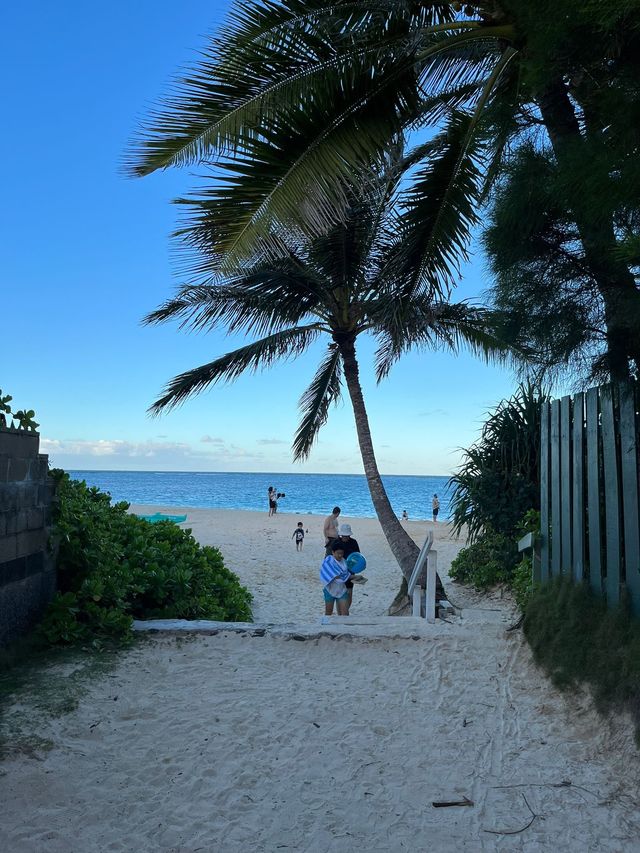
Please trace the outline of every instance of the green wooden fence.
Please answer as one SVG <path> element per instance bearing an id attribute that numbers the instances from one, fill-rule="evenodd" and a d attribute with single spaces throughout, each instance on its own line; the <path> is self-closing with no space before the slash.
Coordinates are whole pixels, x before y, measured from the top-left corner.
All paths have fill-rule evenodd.
<path id="1" fill-rule="evenodd" d="M 634 613 L 640 617 L 640 554 L 638 406 L 640 399 L 637 383 L 603 386 L 543 404 L 541 436 L 541 534 L 538 579 L 543 582 L 555 576 L 566 575 L 577 581 L 586 581 L 597 594 L 604 596 L 610 605 L 616 605 L 624 593 L 628 595 Z"/>

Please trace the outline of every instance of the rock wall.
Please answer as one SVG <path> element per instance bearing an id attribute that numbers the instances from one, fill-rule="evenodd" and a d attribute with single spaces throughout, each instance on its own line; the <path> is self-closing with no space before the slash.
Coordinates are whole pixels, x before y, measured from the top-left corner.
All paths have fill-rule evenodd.
<path id="1" fill-rule="evenodd" d="M 55 490 L 54 484 L 48 474 L 48 457 L 39 453 L 39 434 L 0 428 L 0 646 L 8 643 L 27 631 L 39 619 L 55 591 L 55 556 L 49 548 L 49 530 L 51 522 L 51 507 Z"/>

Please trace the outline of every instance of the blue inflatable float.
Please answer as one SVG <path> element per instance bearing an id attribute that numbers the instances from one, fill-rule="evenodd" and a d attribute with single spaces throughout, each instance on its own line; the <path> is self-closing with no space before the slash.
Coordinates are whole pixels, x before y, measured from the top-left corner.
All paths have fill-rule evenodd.
<path id="1" fill-rule="evenodd" d="M 168 515 L 160 513 L 156 513 L 152 515 L 138 515 L 137 517 L 152 523 L 156 523 L 162 521 L 170 521 L 177 524 L 185 522 L 187 518 L 187 515 Z"/>
<path id="2" fill-rule="evenodd" d="M 366 567 L 366 559 L 360 552 L 354 552 L 348 556 L 346 561 L 348 570 L 354 574 L 362 572 Z"/>

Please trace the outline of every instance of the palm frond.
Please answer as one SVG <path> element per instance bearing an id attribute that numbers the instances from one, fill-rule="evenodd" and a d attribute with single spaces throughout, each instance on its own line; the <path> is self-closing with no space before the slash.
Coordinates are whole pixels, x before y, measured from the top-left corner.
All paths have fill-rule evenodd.
<path id="1" fill-rule="evenodd" d="M 425 165 L 418 170 L 411 186 L 404 195 L 398 218 L 398 237 L 396 251 L 389 257 L 389 268 L 399 280 L 404 279 L 403 292 L 408 294 L 419 292 L 445 295 L 455 286 L 462 262 L 467 259 L 467 247 L 471 232 L 478 220 L 476 205 L 479 187 L 480 171 L 477 162 L 478 150 L 470 143 L 469 134 L 472 118 L 466 114 L 456 113 L 451 118 L 446 129 L 423 147 L 422 151 L 426 154 Z"/>
<path id="2" fill-rule="evenodd" d="M 210 330 L 218 326 L 224 326 L 228 332 L 243 332 L 253 335 L 270 334 L 301 322 L 310 316 L 326 321 L 331 313 L 330 291 L 325 282 L 314 276 L 314 269 L 291 256 L 271 262 L 265 259 L 242 272 L 224 279 L 221 284 L 211 283 L 184 286 L 179 289 L 177 295 L 146 316 L 143 321 L 147 326 L 177 319 L 180 327 L 198 331 Z"/>
<path id="3" fill-rule="evenodd" d="M 184 165 L 210 159 L 213 153 L 227 148 L 238 149 L 242 137 L 271 124 L 274 118 L 281 117 L 292 105 L 312 103 L 322 93 L 328 95 L 324 108 L 350 88 L 351 81 L 363 75 L 372 81 L 382 65 L 401 65 L 400 56 L 425 28 L 450 16 L 446 3 L 421 4 L 430 12 L 416 15 L 406 3 L 358 2 L 332 4 L 298 3 L 237 4 L 231 22 L 207 47 L 198 66 L 188 72 L 173 95 L 163 101 L 139 133 L 128 154 L 128 167 L 131 173 L 141 175 L 173 165 Z"/>
<path id="4" fill-rule="evenodd" d="M 392 367 L 403 354 L 414 348 L 432 350 L 444 349 L 456 354 L 463 348 L 486 361 L 503 362 L 527 358 L 526 350 L 513 342 L 507 342 L 499 335 L 503 318 L 500 313 L 462 303 L 431 302 L 427 299 L 414 297 L 404 313 L 390 312 L 386 321 L 379 320 L 378 330 L 380 342 L 375 358 L 376 377 L 378 382 L 387 377 Z"/>
<path id="5" fill-rule="evenodd" d="M 292 448 L 294 460 L 298 461 L 308 458 L 319 431 L 326 422 L 331 404 L 335 404 L 340 399 L 341 391 L 341 371 L 340 354 L 338 348 L 332 345 L 329 349 L 310 385 L 300 398 L 299 405 L 302 415 L 301 421 L 296 433 Z"/>
<path id="6" fill-rule="evenodd" d="M 495 86 L 490 101 L 486 107 L 482 119 L 483 131 L 487 139 L 487 154 L 483 177 L 483 186 L 479 204 L 484 203 L 489 197 L 503 169 L 504 161 L 510 143 L 520 130 L 517 118 L 517 111 L 520 103 L 521 69 L 515 62 L 515 54 L 508 51 L 503 55 L 499 76 L 495 80 Z"/>
<path id="7" fill-rule="evenodd" d="M 190 207 L 190 213 L 179 233 L 185 240 L 208 241 L 231 265 L 250 255 L 257 246 L 269 246 L 273 233 L 285 229 L 293 223 L 311 237 L 321 234 L 341 220 L 349 206 L 349 193 L 355 179 L 376 164 L 382 166 L 389 139 L 398 133 L 402 123 L 395 108 L 390 110 L 385 88 L 389 78 L 359 103 L 357 114 L 349 107 L 336 113 L 336 101 L 332 106 L 334 117 L 319 103 L 312 107 L 292 109 L 276 126 L 264 130 L 259 138 L 245 138 L 242 152 L 218 164 L 215 180 L 197 198 L 181 200 Z M 402 98 L 406 103 L 412 100 L 411 92 L 405 91 Z"/>
<path id="8" fill-rule="evenodd" d="M 220 381 L 233 381 L 247 370 L 255 371 L 262 367 L 269 367 L 277 360 L 291 358 L 301 355 L 317 337 L 320 331 L 317 326 L 309 326 L 284 330 L 226 354 L 211 362 L 180 374 L 172 379 L 166 386 L 163 394 L 150 408 L 150 413 L 156 415 L 167 409 L 171 409 L 182 403 L 189 397 Z"/>
<path id="9" fill-rule="evenodd" d="M 215 159 L 217 181 L 198 198 L 183 200 L 191 210 L 180 236 L 201 244 L 205 241 L 231 264 L 249 256 L 256 247 L 275 249 L 272 236 L 293 223 L 313 238 L 343 219 L 348 207 L 348 186 L 360 173 L 382 162 L 387 141 L 415 123 L 431 98 L 431 121 L 439 109 L 432 96 L 443 96 L 447 111 L 473 94 L 490 65 L 489 56 L 514 35 L 509 28 L 454 13 L 449 3 L 369 2 L 320 2 L 313 0 L 271 0 L 237 3 L 229 23 L 208 47 L 200 63 L 151 119 L 140 143 L 130 154 L 130 169 L 138 175 L 160 168 Z"/>

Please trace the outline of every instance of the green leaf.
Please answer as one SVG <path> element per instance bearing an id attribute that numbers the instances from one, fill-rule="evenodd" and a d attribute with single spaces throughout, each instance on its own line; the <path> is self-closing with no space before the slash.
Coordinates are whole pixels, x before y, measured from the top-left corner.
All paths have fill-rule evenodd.
<path id="1" fill-rule="evenodd" d="M 341 378 L 340 353 L 336 345 L 331 345 L 325 357 L 321 363 L 312 382 L 300 399 L 299 406 L 302 413 L 302 418 L 293 443 L 293 456 L 295 461 L 307 459 L 309 455 L 320 428 L 326 423 L 330 406 L 337 403 L 341 394 Z"/>
<path id="2" fill-rule="evenodd" d="M 151 413 L 157 415 L 163 410 L 172 408 L 180 404 L 190 396 L 221 380 L 231 381 L 239 376 L 246 370 L 256 370 L 260 367 L 268 367 L 280 358 L 291 358 L 304 352 L 317 336 L 319 331 L 317 325 L 284 330 L 226 354 L 211 362 L 180 374 L 168 383 L 164 394 L 151 407 Z"/>

